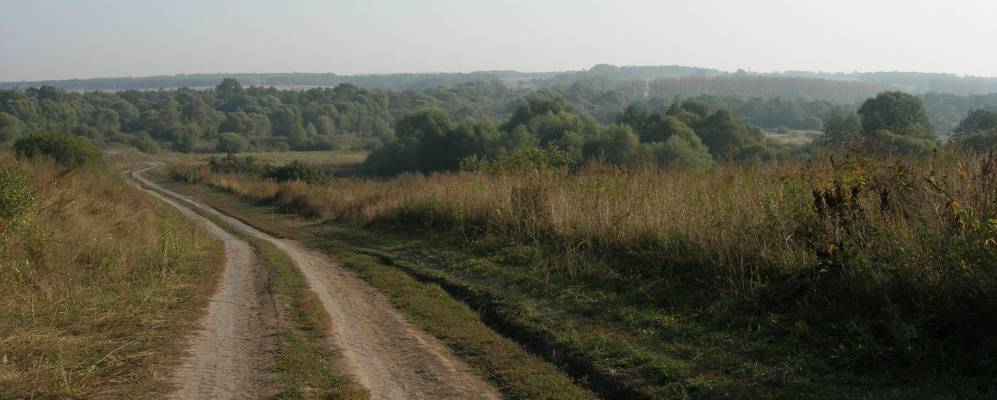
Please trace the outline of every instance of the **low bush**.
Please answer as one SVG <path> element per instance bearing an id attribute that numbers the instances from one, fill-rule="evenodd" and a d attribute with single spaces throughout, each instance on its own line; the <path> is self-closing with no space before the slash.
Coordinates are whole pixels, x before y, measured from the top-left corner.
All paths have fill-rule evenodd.
<path id="1" fill-rule="evenodd" d="M 293 181 L 301 181 L 311 183 L 319 183 L 323 182 L 328 178 L 328 174 L 321 167 L 302 162 L 296 160 L 282 166 L 274 167 L 269 168 L 263 175 L 266 178 L 272 179 L 278 182 Z"/>
<path id="2" fill-rule="evenodd" d="M 97 161 L 101 158 L 101 154 L 89 140 L 78 136 L 64 133 L 39 133 L 20 138 L 14 144 L 14 149 L 18 156 L 24 158 L 48 157 L 64 167 L 73 168 Z"/>

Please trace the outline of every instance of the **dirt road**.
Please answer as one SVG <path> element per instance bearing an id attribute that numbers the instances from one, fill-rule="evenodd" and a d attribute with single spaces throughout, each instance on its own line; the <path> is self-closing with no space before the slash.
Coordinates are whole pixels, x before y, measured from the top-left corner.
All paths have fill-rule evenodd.
<path id="1" fill-rule="evenodd" d="M 209 302 L 207 312 L 199 322 L 202 328 L 193 339 L 187 357 L 176 372 L 174 379 L 179 390 L 171 397 L 177 399 L 240 399 L 255 398 L 267 391 L 267 371 L 271 365 L 270 358 L 276 346 L 271 335 L 276 316 L 272 297 L 264 289 L 268 273 L 258 260 L 250 245 L 174 200 L 153 191 L 142 189 L 151 195 L 176 208 L 186 217 L 204 226 L 210 234 L 224 243 L 225 265 L 216 290 Z M 134 177 L 149 168 L 131 172 Z"/>
<path id="2" fill-rule="evenodd" d="M 172 192 L 146 179 L 141 173 L 151 168 L 132 171 L 132 176 L 144 185 L 179 201 L 166 201 L 186 213 L 192 213 L 189 207 L 195 208 L 222 221 L 230 228 L 270 242 L 288 254 L 305 277 L 311 290 L 317 294 L 332 322 L 332 339 L 339 347 L 342 359 L 337 367 L 341 372 L 351 375 L 370 392 L 372 399 L 500 399 L 497 391 L 471 372 L 468 366 L 457 358 L 440 342 L 407 322 L 385 296 L 336 263 L 323 253 L 304 247 L 293 241 L 278 239 L 224 214 L 192 198 Z M 226 268 L 226 277 L 231 269 L 236 273 L 247 273 L 243 268 Z M 195 350 L 194 355 L 206 350 Z M 244 335 L 253 331 L 240 331 Z"/>

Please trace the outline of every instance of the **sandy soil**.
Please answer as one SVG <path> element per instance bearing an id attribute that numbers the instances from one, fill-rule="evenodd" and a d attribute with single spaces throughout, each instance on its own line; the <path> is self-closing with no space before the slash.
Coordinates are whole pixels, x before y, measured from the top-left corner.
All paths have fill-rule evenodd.
<path id="1" fill-rule="evenodd" d="M 223 221 L 228 227 L 270 242 L 286 252 L 295 263 L 321 301 L 332 322 L 331 330 L 332 340 L 340 349 L 341 358 L 336 366 L 340 372 L 351 375 L 370 392 L 372 399 L 499 399 L 498 392 L 473 373 L 467 365 L 458 359 L 440 342 L 412 325 L 392 306 L 387 298 L 321 252 L 307 248 L 293 241 L 278 239 L 245 224 L 189 197 L 166 190 L 141 175 L 146 169 L 132 171 L 132 176 L 144 185 L 166 194 L 182 203 L 166 200 L 171 205 L 192 214 L 188 207 L 194 207 Z M 237 321 L 213 321 L 210 310 L 206 322 L 233 327 L 234 332 L 225 337 L 219 337 L 220 342 L 209 341 L 207 346 L 196 345 L 193 353 L 212 352 L 212 348 L 227 349 L 233 344 L 224 341 L 239 341 L 253 330 Z M 196 379 L 199 383 L 184 387 L 204 388 L 214 385 L 243 393 L 249 393 L 230 382 L 247 380 L 232 379 L 219 371 L 213 380 L 199 379 L 181 370 L 181 375 Z M 253 349 L 246 353 L 228 355 L 212 362 L 230 362 L 234 365 L 252 364 Z M 226 273 L 252 275 L 249 269 L 227 266 Z M 203 397 L 195 396 L 186 398 L 234 398 L 243 396 Z M 223 284 L 219 292 L 227 290 Z M 256 304 L 246 300 L 245 304 Z"/>

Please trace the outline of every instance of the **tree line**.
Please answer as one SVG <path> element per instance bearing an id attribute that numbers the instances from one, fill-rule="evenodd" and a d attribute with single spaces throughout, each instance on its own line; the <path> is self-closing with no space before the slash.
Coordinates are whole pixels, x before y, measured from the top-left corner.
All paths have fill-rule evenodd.
<path id="1" fill-rule="evenodd" d="M 366 166 L 375 173 L 388 174 L 413 171 L 426 172 L 465 169 L 538 169 L 576 167 L 593 160 L 616 166 L 653 165 L 657 166 L 707 167 L 721 161 L 752 165 L 794 157 L 803 158 L 818 147 L 838 151 L 902 155 L 921 155 L 930 153 L 941 145 L 921 98 L 893 90 L 867 100 L 855 111 L 834 110 L 821 124 L 825 133 L 812 145 L 789 145 L 771 139 L 758 128 L 735 116 L 727 108 L 715 108 L 700 100 L 677 101 L 653 111 L 641 105 L 631 105 L 618 114 L 613 124 L 602 124 L 584 111 L 579 111 L 562 96 L 537 95 L 524 100 L 502 125 L 472 119 L 456 122 L 444 111 L 437 109 L 420 110 L 405 116 L 396 123 L 394 140 L 371 154 Z M 989 150 L 997 147 L 997 110 L 971 110 L 959 125 L 951 141 L 970 150 Z"/>
<path id="2" fill-rule="evenodd" d="M 250 150 L 314 150 L 343 148 L 375 150 L 396 139 L 395 126 L 402 117 L 416 110 L 437 109 L 444 111 L 455 121 L 473 120 L 501 126 L 518 111 L 521 102 L 538 97 L 561 98 L 573 112 L 604 125 L 615 125 L 619 114 L 630 107 L 660 112 L 689 101 L 717 110 L 728 110 L 731 118 L 764 129 L 823 130 L 825 122 L 854 111 L 859 104 L 840 104 L 827 101 L 780 97 L 704 96 L 682 98 L 650 97 L 644 92 L 631 92 L 618 88 L 605 89 L 592 80 L 580 80 L 568 85 L 554 86 L 538 90 L 513 88 L 499 81 L 481 81 L 416 90 L 396 91 L 364 88 L 350 84 L 302 90 L 282 90 L 271 87 L 244 87 L 235 79 L 226 79 L 215 88 L 199 90 L 185 88 L 174 90 L 70 93 L 50 86 L 21 90 L 0 90 L 0 144 L 11 143 L 19 137 L 36 132 L 66 132 L 85 137 L 98 144 L 124 143 L 152 153 L 164 148 L 185 152 L 238 152 Z M 928 118 L 937 133 L 944 134 L 956 129 L 962 117 L 972 110 L 986 108 L 997 103 L 997 95 L 967 96 L 928 94 L 920 97 L 926 106 Z M 640 127 L 631 126 L 638 136 Z"/>

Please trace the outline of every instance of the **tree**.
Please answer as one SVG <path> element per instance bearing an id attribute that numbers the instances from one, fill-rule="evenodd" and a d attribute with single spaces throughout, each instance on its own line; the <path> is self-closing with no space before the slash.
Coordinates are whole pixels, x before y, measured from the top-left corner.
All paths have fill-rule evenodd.
<path id="1" fill-rule="evenodd" d="M 449 140 L 450 133 L 454 128 L 448 114 L 441 110 L 435 109 L 417 111 L 407 115 L 398 121 L 395 128 L 397 136 L 395 140 L 372 154 L 368 157 L 367 166 L 377 173 L 394 173 L 402 171 L 431 171 L 459 168 L 459 160 L 454 165 L 450 165 L 452 161 L 449 157 L 439 157 L 439 152 L 446 151 L 445 147 Z"/>
<path id="2" fill-rule="evenodd" d="M 231 132 L 224 132 L 219 135 L 216 150 L 218 152 L 233 154 L 243 152 L 248 148 L 249 144 L 247 140 L 241 135 Z"/>
<path id="3" fill-rule="evenodd" d="M 976 151 L 990 151 L 997 148 L 997 111 L 978 109 L 970 111 L 956 129 L 955 141 L 963 148 Z"/>
<path id="4" fill-rule="evenodd" d="M 719 158 L 730 155 L 738 159 L 743 159 L 738 155 L 743 149 L 752 146 L 763 146 L 763 138 L 761 132 L 742 121 L 735 119 L 731 113 L 723 108 L 710 115 L 697 125 L 696 132 L 714 157 Z"/>
<path id="5" fill-rule="evenodd" d="M 560 96 L 537 95 L 527 99 L 518 106 L 508 121 L 500 128 L 504 131 L 510 131 L 521 125 L 526 125 L 535 117 L 545 115 L 553 115 L 565 113 L 572 113 L 573 109 L 566 99 Z"/>
<path id="6" fill-rule="evenodd" d="M 628 125 L 613 125 L 605 131 L 585 145 L 585 155 L 589 158 L 597 158 L 614 165 L 627 165 L 636 162 L 636 155 L 640 145 L 639 138 Z"/>
<path id="7" fill-rule="evenodd" d="M 242 94 L 244 90 L 240 83 L 236 79 L 232 78 L 224 78 L 222 83 L 217 86 L 215 91 L 218 96 L 225 99 L 240 95 Z"/>
<path id="8" fill-rule="evenodd" d="M 675 116 L 668 115 L 655 114 L 651 118 L 641 136 L 642 141 L 649 142 L 663 142 L 676 135 L 690 141 L 694 137 L 697 142 L 701 142 L 694 130 Z"/>
<path id="9" fill-rule="evenodd" d="M 927 138 L 932 137 L 932 129 L 924 103 L 920 98 L 903 92 L 894 91 L 881 93 L 874 98 L 865 101 L 858 110 L 861 120 L 863 132 L 869 134 L 882 130 L 889 131 L 899 135 L 914 137 Z"/>
<path id="10" fill-rule="evenodd" d="M 997 129 L 997 111 L 981 109 L 974 109 L 969 112 L 966 117 L 962 120 L 954 131 L 956 134 L 967 134 L 977 132 L 987 131 Z"/>
<path id="11" fill-rule="evenodd" d="M 856 142 L 861 136 L 862 128 L 859 116 L 855 113 L 849 113 L 833 112 L 824 122 L 824 135 L 818 140 L 821 144 L 834 147 L 848 145 Z"/>
<path id="12" fill-rule="evenodd" d="M 23 133 L 25 128 L 23 122 L 15 116 L 4 112 L 0 112 L 0 145 L 4 145 L 17 139 Z"/>
<path id="13" fill-rule="evenodd" d="M 696 136 L 694 144 L 681 136 L 675 135 L 662 142 L 646 143 L 641 145 L 640 154 L 639 158 L 643 162 L 649 162 L 664 167 L 701 168 L 709 167 L 713 165 L 713 159 L 704 146 Z"/>

